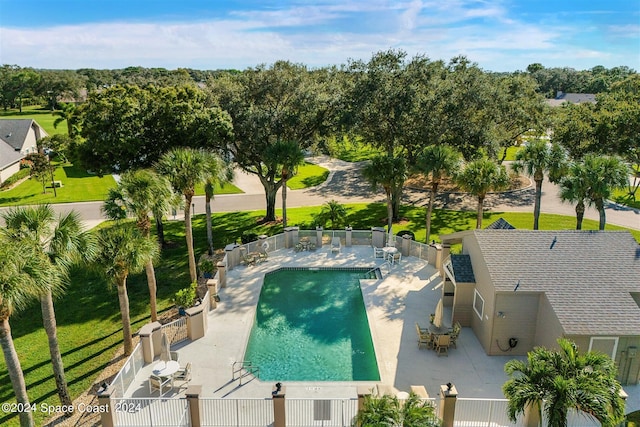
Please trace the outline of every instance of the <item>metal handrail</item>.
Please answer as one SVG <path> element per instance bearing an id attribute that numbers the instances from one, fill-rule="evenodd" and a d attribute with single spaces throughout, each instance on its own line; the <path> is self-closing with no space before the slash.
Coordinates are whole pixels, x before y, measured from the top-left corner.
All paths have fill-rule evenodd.
<path id="1" fill-rule="evenodd" d="M 260 369 L 259 366 L 254 366 L 251 361 L 235 361 L 232 365 L 232 380 L 240 379 L 240 385 L 242 385 L 242 380 L 246 375 L 251 375 L 255 378 L 259 378 L 259 373 Z M 236 377 L 236 373 L 240 373 L 237 379 Z M 236 366 L 239 365 L 239 368 Z M 245 373 L 243 374 L 243 370 Z"/>

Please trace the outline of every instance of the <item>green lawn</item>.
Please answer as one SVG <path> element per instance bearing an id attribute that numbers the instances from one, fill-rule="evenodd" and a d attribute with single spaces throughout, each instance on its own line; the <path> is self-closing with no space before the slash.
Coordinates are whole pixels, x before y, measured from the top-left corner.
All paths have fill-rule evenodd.
<path id="1" fill-rule="evenodd" d="M 0 109 L 0 119 L 25 119 L 30 118 L 36 120 L 36 122 L 42 126 L 49 135 L 58 134 L 68 134 L 66 122 L 60 123 L 56 129 L 53 124 L 57 117 L 53 115 L 51 111 L 38 106 L 25 106 L 21 114 L 17 109 L 12 109 L 5 111 Z"/>
<path id="2" fill-rule="evenodd" d="M 224 186 L 214 185 L 214 195 L 227 194 L 239 194 L 244 192 L 232 184 L 225 184 Z M 201 184 L 196 186 L 196 195 L 201 196 L 205 196 L 204 185 Z"/>
<path id="3" fill-rule="evenodd" d="M 327 178 L 330 172 L 327 169 L 305 161 L 305 164 L 299 167 L 295 176 L 287 181 L 287 185 L 290 189 L 294 190 L 308 188 L 322 184 Z"/>
<path id="4" fill-rule="evenodd" d="M 108 288 L 104 281 L 85 269 L 73 273 L 67 292 L 55 302 L 58 325 L 58 336 L 72 396 L 76 397 L 93 384 L 95 378 L 105 367 L 122 342 L 117 291 Z M 42 327 L 39 305 L 34 306 L 11 318 L 12 333 L 25 376 L 29 397 L 36 403 L 58 404 L 48 353 L 47 339 Z M 176 291 L 188 285 L 189 278 L 183 222 L 171 221 L 165 227 L 167 239 L 171 241 L 170 249 L 164 250 L 161 261 L 157 263 L 158 305 L 160 312 L 172 307 L 171 298 Z M 213 214 L 214 246 L 220 248 L 231 242 L 238 241 L 243 233 L 274 234 L 283 232 L 281 224 L 258 225 L 258 219 L 264 215 L 264 211 Z M 129 277 L 128 286 L 132 318 L 135 331 L 148 321 L 148 299 L 146 277 L 143 273 Z M 348 222 L 355 229 L 367 229 L 385 224 L 386 208 L 384 204 L 347 204 Z M 434 213 L 433 236 L 475 228 L 475 213 L 437 210 Z M 395 233 L 404 229 L 414 231 L 419 242 L 425 239 L 424 221 L 425 209 L 420 207 L 402 206 L 403 223 L 394 225 Z M 288 208 L 289 224 L 309 228 L 315 228 L 315 216 L 321 211 L 318 207 Z M 501 216 L 518 228 L 532 228 L 532 213 L 487 213 L 484 219 L 485 226 Z M 206 251 L 206 228 L 203 214 L 194 218 L 194 239 L 197 258 Z M 543 229 L 574 228 L 575 218 L 542 214 L 540 222 Z M 0 402 L 14 402 L 13 393 L 3 358 L 0 358 Z M 17 418 L 9 418 L 7 414 L 0 413 L 0 425 L 17 425 Z M 584 229 L 597 229 L 597 222 L 585 220 Z M 44 415 L 36 412 L 36 425 L 42 425 Z M 633 231 L 635 238 L 640 242 L 640 231 Z M 613 226 L 607 229 L 621 229 Z"/>
<path id="5" fill-rule="evenodd" d="M 104 200 L 109 189 L 116 186 L 114 178 L 110 175 L 102 177 L 91 175 L 79 167 L 68 164 L 56 168 L 54 176 L 55 180 L 62 181 L 63 188 L 56 188 L 56 197 L 49 183 L 44 194 L 41 182 L 33 178 L 28 179 L 16 187 L 9 190 L 0 191 L 0 206 L 22 205 L 42 203 L 67 203 L 71 202 Z"/>

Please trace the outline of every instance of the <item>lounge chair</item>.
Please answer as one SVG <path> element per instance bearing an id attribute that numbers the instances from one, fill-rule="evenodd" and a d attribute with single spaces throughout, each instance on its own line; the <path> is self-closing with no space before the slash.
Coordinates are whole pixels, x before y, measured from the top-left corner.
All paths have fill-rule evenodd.
<path id="1" fill-rule="evenodd" d="M 416 324 L 416 329 L 418 340 L 418 348 L 420 348 L 424 346 L 426 348 L 431 348 L 433 344 L 432 337 L 430 333 L 427 329 L 421 328 L 417 322 Z"/>
<path id="2" fill-rule="evenodd" d="M 157 390 L 158 390 L 161 396 L 165 394 L 164 388 L 167 387 L 167 391 L 172 389 L 172 377 L 160 377 L 152 374 L 149 379 L 149 393 L 152 394 Z"/>
<path id="3" fill-rule="evenodd" d="M 438 335 L 435 344 L 435 350 L 439 356 L 442 354 L 446 354 L 448 357 L 448 349 L 451 343 L 449 334 L 441 334 L 443 335 Z"/>
<path id="4" fill-rule="evenodd" d="M 340 237 L 333 237 L 331 245 L 331 253 L 336 252 L 340 253 L 341 249 Z"/>

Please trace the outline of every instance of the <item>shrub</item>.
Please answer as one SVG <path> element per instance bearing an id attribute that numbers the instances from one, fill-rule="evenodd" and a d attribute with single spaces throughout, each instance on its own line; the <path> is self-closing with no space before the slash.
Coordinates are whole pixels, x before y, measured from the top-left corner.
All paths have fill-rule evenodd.
<path id="1" fill-rule="evenodd" d="M 175 304 L 180 307 L 187 308 L 191 307 L 194 303 L 196 299 L 197 293 L 197 282 L 193 282 L 189 287 L 181 289 L 175 293 L 174 300 Z"/>
<path id="2" fill-rule="evenodd" d="M 16 173 L 5 180 L 0 186 L 0 188 L 5 188 L 30 175 L 30 168 L 26 167 L 26 168 L 21 169 Z"/>

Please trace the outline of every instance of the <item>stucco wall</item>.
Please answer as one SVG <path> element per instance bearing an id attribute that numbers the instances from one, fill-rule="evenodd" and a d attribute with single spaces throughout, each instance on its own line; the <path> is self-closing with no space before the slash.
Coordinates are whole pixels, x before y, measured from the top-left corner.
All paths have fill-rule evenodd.
<path id="1" fill-rule="evenodd" d="M 476 281 L 476 286 L 475 288 L 484 300 L 484 307 L 482 320 L 476 313 L 472 306 L 471 323 L 471 327 L 486 353 L 490 355 L 492 333 L 491 332 L 494 316 L 494 288 L 492 283 L 483 257 L 477 242 L 471 235 L 463 238 L 463 253 L 470 255 L 473 270 Z"/>
<path id="2" fill-rule="evenodd" d="M 0 171 L 0 184 L 4 182 L 7 179 L 20 170 L 20 162 L 18 161 L 12 165 Z"/>
<path id="3" fill-rule="evenodd" d="M 545 295 L 541 294 L 537 318 L 538 320 L 536 328 L 535 345 L 550 348 L 557 348 L 557 338 L 564 336 L 564 331 L 554 311 Z"/>
<path id="4" fill-rule="evenodd" d="M 536 330 L 540 293 L 513 292 L 496 294 L 496 300 L 493 324 L 492 337 L 488 354 L 493 355 L 503 355 L 507 353 L 515 355 L 526 355 L 535 345 Z M 509 338 L 517 338 L 517 345 L 511 349 L 509 343 Z"/>

